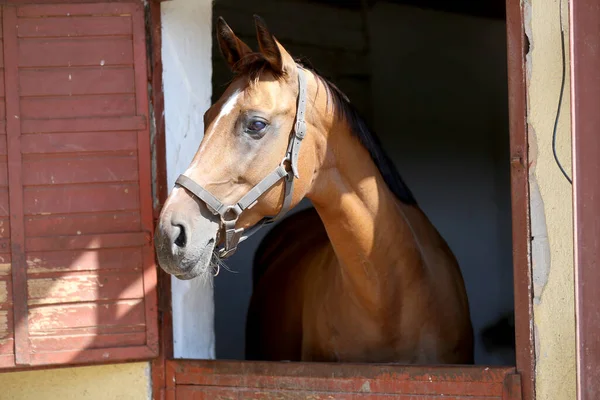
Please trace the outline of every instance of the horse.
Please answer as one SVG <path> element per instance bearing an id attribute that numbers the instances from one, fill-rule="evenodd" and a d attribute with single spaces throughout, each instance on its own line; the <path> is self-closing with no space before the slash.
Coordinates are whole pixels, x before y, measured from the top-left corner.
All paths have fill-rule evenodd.
<path id="1" fill-rule="evenodd" d="M 254 51 L 238 37 L 221 16 L 216 22 L 216 33 L 220 50 L 234 76 L 225 91 L 204 115 L 205 134 L 188 169 L 179 176 L 160 213 L 154 237 L 157 258 L 161 269 L 181 279 L 206 278 L 252 234 L 262 227 L 278 221 L 266 237 L 255 257 L 254 288 L 247 314 L 246 337 L 246 359 L 271 361 L 346 362 L 421 364 L 472 364 L 474 349 L 469 304 L 460 268 L 453 252 L 420 207 L 380 143 L 347 98 L 333 83 L 292 57 L 269 30 L 263 18 L 254 15 L 258 49 Z M 284 215 L 306 197 L 314 207 L 283 219 Z"/>

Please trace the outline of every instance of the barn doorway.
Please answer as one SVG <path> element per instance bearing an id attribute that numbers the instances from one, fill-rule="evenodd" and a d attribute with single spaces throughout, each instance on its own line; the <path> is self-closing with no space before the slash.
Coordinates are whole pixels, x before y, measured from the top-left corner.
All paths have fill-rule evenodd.
<path id="1" fill-rule="evenodd" d="M 333 0 L 276 2 L 269 0 L 221 0 L 213 4 L 213 20 L 222 15 L 241 39 L 256 49 L 253 13 L 261 15 L 275 35 L 294 56 L 304 58 L 345 92 L 377 134 L 419 203 L 451 247 L 459 261 L 468 291 L 475 334 L 475 362 L 481 365 L 515 365 L 513 316 L 514 301 L 511 221 L 505 5 L 502 1 L 475 9 L 468 2 L 402 1 L 343 1 Z M 267 228 L 249 239 L 227 263 L 232 272 L 223 271 L 214 282 L 216 359 L 243 360 L 245 318 L 251 291 L 252 258 L 261 239 L 267 233 Z M 213 33 L 212 83 L 213 87 L 212 101 L 217 101 L 232 76 L 221 58 Z M 311 207 L 306 201 L 301 207 Z"/>

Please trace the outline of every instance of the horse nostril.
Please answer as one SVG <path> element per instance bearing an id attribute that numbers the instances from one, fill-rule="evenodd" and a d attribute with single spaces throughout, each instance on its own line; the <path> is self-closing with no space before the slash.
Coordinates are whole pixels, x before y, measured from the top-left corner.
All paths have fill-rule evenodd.
<path id="1" fill-rule="evenodd" d="M 175 226 L 179 231 L 179 233 L 174 241 L 174 244 L 179 247 L 182 248 L 186 246 L 187 239 L 186 234 L 185 228 L 181 225 L 175 225 Z"/>

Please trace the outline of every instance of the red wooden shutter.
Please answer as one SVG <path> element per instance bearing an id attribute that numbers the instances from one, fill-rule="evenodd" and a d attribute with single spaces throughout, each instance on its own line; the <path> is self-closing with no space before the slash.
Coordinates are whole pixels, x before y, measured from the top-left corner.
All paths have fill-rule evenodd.
<path id="1" fill-rule="evenodd" d="M 2 8 L 3 83 L 0 87 L 0 174 L 0 367 L 143 359 L 157 355 L 156 272 L 151 238 L 153 230 L 144 12 L 140 3 L 96 3 L 92 4 L 54 4 L 7 6 Z"/>

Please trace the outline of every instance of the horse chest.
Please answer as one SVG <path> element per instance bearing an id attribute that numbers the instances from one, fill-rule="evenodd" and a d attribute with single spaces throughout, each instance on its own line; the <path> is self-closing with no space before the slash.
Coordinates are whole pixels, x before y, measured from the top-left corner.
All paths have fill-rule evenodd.
<path id="1" fill-rule="evenodd" d="M 323 361 L 360 361 L 387 358 L 396 353 L 393 336 L 386 330 L 386 324 L 382 324 L 379 318 L 375 318 L 366 310 L 355 304 L 345 295 L 334 296 L 330 295 L 316 296 L 304 310 L 302 332 L 302 352 L 304 360 Z"/>

